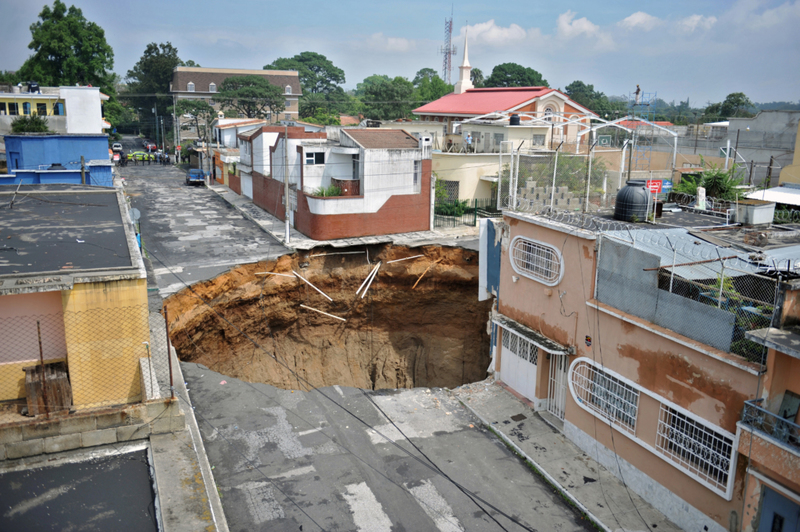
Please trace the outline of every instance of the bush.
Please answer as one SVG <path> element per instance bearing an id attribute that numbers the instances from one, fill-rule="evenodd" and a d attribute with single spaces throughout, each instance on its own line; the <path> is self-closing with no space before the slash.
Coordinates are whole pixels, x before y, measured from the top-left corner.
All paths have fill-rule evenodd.
<path id="1" fill-rule="evenodd" d="M 49 132 L 48 121 L 45 117 L 41 117 L 37 115 L 32 115 L 28 116 L 20 116 L 12 121 L 11 126 L 12 133 L 24 133 L 28 132 L 43 133 Z"/>
<path id="2" fill-rule="evenodd" d="M 462 201 L 457 201 L 437 203 L 435 206 L 435 214 L 447 216 L 456 216 L 456 217 L 464 215 L 469 209 L 469 200 L 464 200 Z"/>
<path id="3" fill-rule="evenodd" d="M 333 185 L 331 185 L 327 187 L 321 187 L 317 189 L 314 193 L 314 195 L 324 197 L 330 197 L 341 196 L 341 188 Z"/>

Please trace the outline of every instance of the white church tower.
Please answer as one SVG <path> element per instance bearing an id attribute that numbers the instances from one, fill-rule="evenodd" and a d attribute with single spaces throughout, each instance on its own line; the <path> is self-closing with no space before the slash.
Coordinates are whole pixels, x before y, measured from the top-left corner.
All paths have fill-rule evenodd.
<path id="1" fill-rule="evenodd" d="M 464 54 L 462 63 L 459 68 L 459 79 L 454 88 L 454 94 L 461 94 L 474 87 L 471 81 L 471 66 L 468 59 L 468 50 L 467 35 L 465 30 L 465 35 Z"/>

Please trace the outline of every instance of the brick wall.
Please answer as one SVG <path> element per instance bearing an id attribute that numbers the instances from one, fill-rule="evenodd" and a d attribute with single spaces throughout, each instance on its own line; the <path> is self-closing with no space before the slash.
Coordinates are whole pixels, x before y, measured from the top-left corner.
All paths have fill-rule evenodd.
<path id="1" fill-rule="evenodd" d="M 282 199 L 283 195 L 284 183 L 266 176 L 258 172 L 252 171 L 253 189 L 253 203 L 283 221 L 285 215 L 285 211 Z"/>
<path id="2" fill-rule="evenodd" d="M 240 195 L 242 194 L 241 189 L 240 176 L 229 172 L 228 176 L 228 180 L 230 189 Z"/>
<path id="3" fill-rule="evenodd" d="M 423 160 L 421 172 L 421 193 L 413 195 L 392 196 L 377 213 L 330 215 L 315 215 L 310 213 L 305 195 L 298 191 L 298 209 L 295 221 L 296 229 L 315 240 L 324 240 L 386 234 L 392 234 L 428 230 L 430 226 L 430 204 L 431 160 Z M 254 174 L 254 196 L 255 192 L 255 172 Z"/>

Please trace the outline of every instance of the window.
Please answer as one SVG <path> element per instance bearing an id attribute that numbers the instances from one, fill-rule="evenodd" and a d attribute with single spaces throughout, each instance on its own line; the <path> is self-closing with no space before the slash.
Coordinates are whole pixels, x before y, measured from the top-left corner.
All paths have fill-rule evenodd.
<path id="1" fill-rule="evenodd" d="M 692 474 L 700 481 L 716 491 L 726 492 L 732 467 L 733 439 L 709 426 L 662 403 L 660 410 L 656 443 L 656 449 L 664 456 Z"/>
<path id="2" fill-rule="evenodd" d="M 54 104 L 53 110 L 53 114 L 57 116 L 63 116 L 64 114 L 64 104 L 60 102 Z"/>
<path id="3" fill-rule="evenodd" d="M 291 107 L 291 103 L 293 103 L 289 100 L 285 100 L 285 108 L 287 108 L 287 109 Z"/>
<path id="4" fill-rule="evenodd" d="M 413 185 L 415 189 L 415 190 L 419 187 L 420 181 L 420 170 L 421 166 L 420 161 L 414 161 L 413 176 Z"/>
<path id="5" fill-rule="evenodd" d="M 37 103 L 36 106 L 36 111 L 37 115 L 44 116 L 48 115 L 47 114 L 47 107 L 46 103 Z"/>
<path id="6" fill-rule="evenodd" d="M 352 157 L 352 180 L 360 180 L 360 154 L 353 154 Z"/>
<path id="7" fill-rule="evenodd" d="M 213 98 L 208 100 L 209 105 L 214 106 L 216 103 L 214 99 Z"/>
<path id="8" fill-rule="evenodd" d="M 0 102 L 0 115 L 5 115 L 7 114 L 6 103 L 4 102 Z"/>
<path id="9" fill-rule="evenodd" d="M 285 120 L 291 120 L 291 114 L 287 113 L 285 115 Z"/>
<path id="10" fill-rule="evenodd" d="M 503 327 L 502 338 L 503 351 L 512 353 L 526 361 L 534 365 L 538 365 L 538 347 L 528 340 Z"/>
<path id="11" fill-rule="evenodd" d="M 189 82 L 187 85 L 187 91 L 190 92 L 195 92 L 195 85 L 193 82 Z"/>
<path id="12" fill-rule="evenodd" d="M 576 394 L 579 404 L 591 410 L 620 429 L 635 435 L 636 421 L 638 412 L 639 392 L 636 388 L 602 369 L 582 361 L 572 366 L 569 378 Z"/>
<path id="13" fill-rule="evenodd" d="M 545 144 L 546 135 L 533 135 L 532 138 L 532 143 L 533 145 L 542 146 Z"/>
<path id="14" fill-rule="evenodd" d="M 305 156 L 307 165 L 320 165 L 324 164 L 324 152 L 313 152 L 311 153 L 306 153 Z"/>
<path id="15" fill-rule="evenodd" d="M 555 248 L 549 245 L 517 235 L 513 240 L 511 246 L 511 262 L 513 270 L 521 275 L 549 286 L 557 285 L 561 280 L 563 273 L 563 262 L 560 252 Z"/>
<path id="16" fill-rule="evenodd" d="M 544 113 L 544 119 L 549 122 L 552 122 L 554 117 L 554 112 L 553 108 L 549 107 L 546 107 Z"/>
<path id="17" fill-rule="evenodd" d="M 292 94 L 292 89 L 291 85 L 287 85 L 285 88 L 285 94 Z"/>
<path id="18" fill-rule="evenodd" d="M 18 108 L 18 104 L 15 102 L 13 102 L 8 104 L 8 114 L 11 115 L 18 115 L 19 113 Z"/>
<path id="19" fill-rule="evenodd" d="M 26 115 L 30 115 L 31 113 L 31 104 L 28 102 L 24 102 L 23 105 L 23 114 Z"/>
<path id="20" fill-rule="evenodd" d="M 217 88 L 215 82 L 214 84 L 213 82 L 209 84 L 209 92 L 216 92 Z"/>

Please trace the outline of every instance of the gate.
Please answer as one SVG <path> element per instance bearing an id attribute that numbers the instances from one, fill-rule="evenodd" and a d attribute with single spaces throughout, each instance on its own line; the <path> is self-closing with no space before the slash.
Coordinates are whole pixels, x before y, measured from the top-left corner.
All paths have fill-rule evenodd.
<path id="1" fill-rule="evenodd" d="M 530 400 L 535 402 L 535 391 L 538 360 L 538 347 L 521 336 L 503 327 L 502 331 L 501 380 L 514 390 Z"/>
<path id="2" fill-rule="evenodd" d="M 561 355 L 551 354 L 549 377 L 549 382 L 548 411 L 555 416 L 562 420 L 565 418 L 565 410 L 567 383 L 567 374 L 569 366 L 569 359 L 568 355 Z"/>

